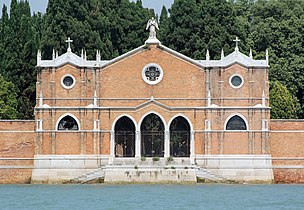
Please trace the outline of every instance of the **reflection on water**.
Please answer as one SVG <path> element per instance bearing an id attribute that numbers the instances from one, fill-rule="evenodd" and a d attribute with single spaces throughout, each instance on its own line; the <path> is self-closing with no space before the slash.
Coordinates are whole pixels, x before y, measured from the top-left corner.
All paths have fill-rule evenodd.
<path id="1" fill-rule="evenodd" d="M 0 186 L 0 203 L 1 209 L 63 209 L 133 209 L 197 209 L 304 209 L 304 185 L 212 185 L 200 184 L 198 185 L 4 185 Z"/>

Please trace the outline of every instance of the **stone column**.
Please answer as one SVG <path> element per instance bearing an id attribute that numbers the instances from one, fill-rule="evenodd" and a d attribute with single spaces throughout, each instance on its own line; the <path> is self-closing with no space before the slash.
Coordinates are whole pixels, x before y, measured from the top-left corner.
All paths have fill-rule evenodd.
<path id="1" fill-rule="evenodd" d="M 166 158 L 170 157 L 170 131 L 166 130 L 164 134 L 165 134 L 164 143 L 164 157 Z"/>
<path id="2" fill-rule="evenodd" d="M 195 162 L 195 146 L 194 135 L 194 131 L 191 131 L 190 136 L 190 160 L 191 164 L 193 164 L 194 166 Z"/>
<path id="3" fill-rule="evenodd" d="M 136 131 L 135 140 L 135 156 L 136 158 L 140 158 L 141 156 L 141 133 L 140 131 Z"/>
<path id="4" fill-rule="evenodd" d="M 115 155 L 115 150 L 114 152 L 115 148 L 115 133 L 114 131 L 110 131 L 110 154 L 109 163 L 110 165 L 113 164 L 114 157 Z"/>

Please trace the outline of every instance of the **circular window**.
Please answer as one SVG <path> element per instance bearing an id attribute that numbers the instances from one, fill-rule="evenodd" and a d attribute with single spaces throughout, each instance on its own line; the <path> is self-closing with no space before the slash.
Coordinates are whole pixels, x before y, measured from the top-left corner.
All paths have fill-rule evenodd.
<path id="1" fill-rule="evenodd" d="M 233 75 L 230 77 L 230 81 L 229 81 L 231 86 L 234 88 L 240 88 L 243 84 L 243 78 L 239 75 Z"/>
<path id="2" fill-rule="evenodd" d="M 159 83 L 162 80 L 163 76 L 163 72 L 160 66 L 156 64 L 152 63 L 147 65 L 143 68 L 142 75 L 142 77 L 145 82 L 152 85 Z"/>
<path id="3" fill-rule="evenodd" d="M 75 78 L 71 75 L 66 75 L 62 77 L 61 83 L 64 88 L 69 89 L 73 88 L 75 84 Z"/>

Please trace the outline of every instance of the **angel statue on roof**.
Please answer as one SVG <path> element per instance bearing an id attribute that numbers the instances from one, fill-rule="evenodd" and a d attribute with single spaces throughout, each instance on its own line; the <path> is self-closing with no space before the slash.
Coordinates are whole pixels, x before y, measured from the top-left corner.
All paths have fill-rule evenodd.
<path id="1" fill-rule="evenodd" d="M 149 29 L 150 30 L 149 37 L 150 38 L 156 38 L 156 29 L 159 30 L 158 24 L 155 18 L 153 16 L 148 22 L 146 28 L 147 31 Z"/>

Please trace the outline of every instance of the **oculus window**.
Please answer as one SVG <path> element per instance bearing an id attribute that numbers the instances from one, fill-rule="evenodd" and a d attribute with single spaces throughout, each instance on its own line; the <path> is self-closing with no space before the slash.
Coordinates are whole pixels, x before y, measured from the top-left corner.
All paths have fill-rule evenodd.
<path id="1" fill-rule="evenodd" d="M 163 76 L 163 72 L 162 68 L 159 65 L 153 63 L 146 65 L 143 69 L 142 73 L 142 77 L 145 82 L 152 85 L 159 83 L 162 80 Z"/>
<path id="2" fill-rule="evenodd" d="M 58 125 L 58 130 L 79 130 L 79 126 L 77 122 L 73 117 L 69 116 L 64 116 L 66 117 L 63 117 L 60 121 Z"/>
<path id="3" fill-rule="evenodd" d="M 75 83 L 76 82 L 74 77 L 71 75 L 65 75 L 64 77 L 63 75 L 61 82 L 62 86 L 66 89 L 70 89 L 74 87 Z"/>
<path id="4" fill-rule="evenodd" d="M 229 80 L 230 85 L 234 88 L 240 88 L 243 84 L 243 78 L 239 75 L 232 75 L 230 78 L 230 82 Z"/>
<path id="5" fill-rule="evenodd" d="M 231 117 L 227 123 L 226 126 L 226 130 L 247 130 L 247 127 L 245 122 L 241 117 L 236 115 L 236 116 Z"/>

